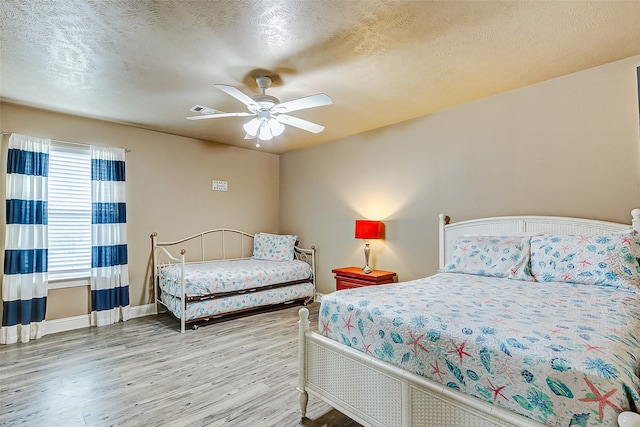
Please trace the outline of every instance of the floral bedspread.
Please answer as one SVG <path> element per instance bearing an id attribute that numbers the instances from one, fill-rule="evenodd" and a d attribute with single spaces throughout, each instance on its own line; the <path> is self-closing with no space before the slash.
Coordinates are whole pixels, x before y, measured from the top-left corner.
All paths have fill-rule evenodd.
<path id="1" fill-rule="evenodd" d="M 548 426 L 615 426 L 618 413 L 638 406 L 640 341 L 640 294 L 604 286 L 552 282 L 541 283 L 454 273 L 441 273 L 430 277 L 408 282 L 339 291 L 323 296 L 318 325 L 321 334 L 363 352 L 483 400 L 512 410 Z"/>
<path id="2" fill-rule="evenodd" d="M 222 292 L 245 290 L 292 281 L 308 279 L 313 275 L 310 265 L 305 262 L 297 260 L 285 261 L 280 261 L 249 259 L 243 259 L 189 264 L 185 264 L 185 293 L 188 297 L 195 296 L 204 296 Z M 181 265 L 176 264 L 161 268 L 159 276 L 159 285 L 163 292 L 176 296 L 181 296 Z"/>

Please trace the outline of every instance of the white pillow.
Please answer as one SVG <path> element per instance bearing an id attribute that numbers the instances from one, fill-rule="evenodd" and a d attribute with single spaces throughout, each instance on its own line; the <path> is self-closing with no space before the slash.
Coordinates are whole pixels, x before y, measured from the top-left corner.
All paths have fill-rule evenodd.
<path id="1" fill-rule="evenodd" d="M 264 233 L 259 233 L 254 236 L 254 249 L 253 258 L 261 260 L 288 261 L 293 260 L 294 256 L 294 247 L 297 240 L 297 235 L 280 235 Z"/>
<path id="2" fill-rule="evenodd" d="M 529 268 L 530 236 L 513 236 L 472 236 L 462 237 L 455 240 L 450 263 L 439 271 L 444 272 L 449 272 L 473 274 L 495 277 L 500 277 L 521 280 L 533 281 Z"/>

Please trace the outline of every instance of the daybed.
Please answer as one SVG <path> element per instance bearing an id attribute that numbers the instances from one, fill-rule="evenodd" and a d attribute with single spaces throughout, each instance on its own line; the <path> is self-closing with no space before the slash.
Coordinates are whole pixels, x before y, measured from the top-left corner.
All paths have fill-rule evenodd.
<path id="1" fill-rule="evenodd" d="M 151 234 L 156 305 L 164 307 L 180 320 L 180 329 L 183 333 L 188 325 L 197 328 L 200 324 L 228 316 L 297 303 L 305 304 L 315 298 L 315 248 L 306 249 L 296 246 L 297 236 L 260 233 L 255 235 L 237 230 L 223 228 L 210 230 L 173 242 L 158 242 L 156 232 Z M 180 251 L 180 255 L 170 253 L 171 249 Z"/>
<path id="2" fill-rule="evenodd" d="M 449 224 L 447 216 L 440 215 L 440 273 L 430 277 L 402 283 L 339 291 L 323 296 L 318 321 L 319 332 L 309 332 L 308 309 L 300 309 L 299 334 L 299 385 L 301 413 L 304 418 L 309 391 L 363 425 L 380 426 L 612 426 L 640 426 L 636 409 L 639 402 L 640 312 L 640 235 L 640 209 L 633 210 L 632 226 L 593 220 L 555 217 L 508 217 L 481 219 Z"/>

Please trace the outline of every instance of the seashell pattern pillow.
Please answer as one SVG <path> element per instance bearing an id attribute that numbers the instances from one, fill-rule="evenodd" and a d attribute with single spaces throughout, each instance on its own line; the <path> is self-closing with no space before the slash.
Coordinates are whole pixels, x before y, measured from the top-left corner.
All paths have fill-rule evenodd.
<path id="1" fill-rule="evenodd" d="M 294 247 L 297 240 L 297 235 L 282 235 L 263 233 L 254 234 L 254 247 L 253 258 L 261 260 L 290 261 L 294 259 Z"/>
<path id="2" fill-rule="evenodd" d="M 463 273 L 530 281 L 534 280 L 529 269 L 530 243 L 530 236 L 465 236 L 455 240 L 450 263 L 445 266 L 440 272 L 448 272 Z"/>
<path id="3" fill-rule="evenodd" d="M 567 282 L 596 285 L 609 286 L 640 292 L 640 265 L 638 261 L 640 254 L 640 240 L 635 232 L 628 233 L 616 233 L 593 236 L 567 235 L 542 235 L 531 239 L 531 273 L 536 280 L 542 282 Z"/>

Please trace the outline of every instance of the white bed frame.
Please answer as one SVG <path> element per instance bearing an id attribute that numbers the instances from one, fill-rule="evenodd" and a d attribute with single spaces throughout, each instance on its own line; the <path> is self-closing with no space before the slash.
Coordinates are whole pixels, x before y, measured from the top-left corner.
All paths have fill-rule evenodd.
<path id="1" fill-rule="evenodd" d="M 189 263 L 200 263 L 210 261 L 248 259 L 252 257 L 254 245 L 254 235 L 250 233 L 233 229 L 217 228 L 199 233 L 176 241 L 164 242 L 157 241 L 157 232 L 150 234 L 152 249 L 152 265 L 154 289 L 156 308 L 164 305 L 159 298 L 159 271 L 162 267 L 172 264 L 180 264 L 182 273 L 181 282 L 181 295 L 182 307 L 180 321 L 180 332 L 185 333 L 187 323 L 186 318 L 185 283 L 184 266 Z M 312 270 L 312 283 L 315 291 L 316 287 L 316 250 L 313 246 L 309 249 L 294 246 L 294 258 L 308 263 Z M 175 249 L 179 245 L 191 245 L 196 247 L 198 253 L 188 262 L 186 257 L 187 251 L 183 248 L 179 250 L 181 256 L 172 255 L 170 249 Z M 197 329 L 197 322 L 193 327 Z M 211 249 L 211 245 L 216 247 Z"/>
<path id="2" fill-rule="evenodd" d="M 299 312 L 299 369 L 298 386 L 301 414 L 305 416 L 309 393 L 323 400 L 356 421 L 366 426 L 475 427 L 516 426 L 539 427 L 539 423 L 520 415 L 490 404 L 404 370 L 327 338 L 316 332 L 309 331 L 308 309 L 302 307 Z M 498 217 L 465 221 L 449 224 L 449 218 L 440 214 L 439 263 L 442 268 L 450 254 L 455 238 L 468 234 L 505 235 L 520 233 L 543 233 L 593 235 L 633 229 L 640 232 L 640 209 L 633 209 L 631 225 L 585 219 L 562 217 L 522 216 Z M 619 427 L 640 427 L 640 415 L 630 412 L 623 412 L 618 419 Z"/>

